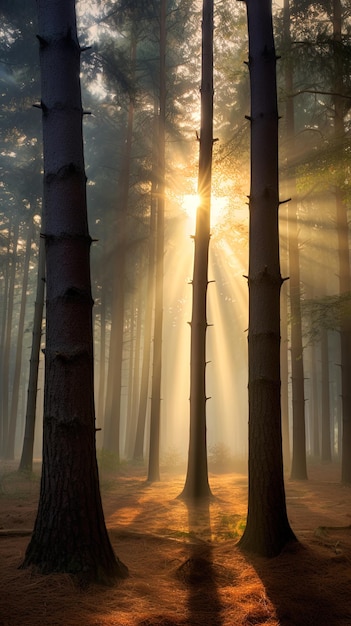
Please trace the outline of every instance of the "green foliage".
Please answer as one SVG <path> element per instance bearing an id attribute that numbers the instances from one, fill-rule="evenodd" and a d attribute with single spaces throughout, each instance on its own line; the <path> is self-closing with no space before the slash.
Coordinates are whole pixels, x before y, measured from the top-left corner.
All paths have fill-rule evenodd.
<path id="1" fill-rule="evenodd" d="M 166 467 L 168 470 L 172 470 L 176 471 L 181 469 L 184 465 L 184 460 L 180 452 L 177 448 L 173 447 L 168 447 L 162 456 L 161 461 L 162 465 Z"/>
<path id="2" fill-rule="evenodd" d="M 97 452 L 97 460 L 100 472 L 115 472 L 120 469 L 121 463 L 117 455 L 107 450 L 103 449 L 99 449 Z"/>
<path id="3" fill-rule="evenodd" d="M 317 299 L 309 299 L 301 301 L 302 312 L 305 324 L 305 334 L 310 344 L 320 340 L 321 330 L 336 330 L 340 328 L 341 319 L 346 316 L 351 317 L 351 293 L 346 293 L 341 295 L 327 296 Z"/>
<path id="4" fill-rule="evenodd" d="M 216 538 L 223 541 L 224 540 L 238 539 L 242 535 L 245 528 L 246 523 L 246 519 L 241 516 L 237 514 L 223 514 L 216 525 L 215 530 L 215 534 Z"/>
<path id="5" fill-rule="evenodd" d="M 210 469 L 217 472 L 224 472 L 232 470 L 233 462 L 233 458 L 231 454 L 230 448 L 225 444 L 220 442 L 210 447 L 209 450 L 208 460 Z"/>

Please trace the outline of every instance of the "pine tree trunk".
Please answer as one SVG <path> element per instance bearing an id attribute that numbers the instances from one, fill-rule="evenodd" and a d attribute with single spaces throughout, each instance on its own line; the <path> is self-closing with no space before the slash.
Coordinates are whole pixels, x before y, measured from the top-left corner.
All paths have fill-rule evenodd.
<path id="1" fill-rule="evenodd" d="M 10 368 L 11 343 L 13 315 L 16 272 L 17 260 L 17 249 L 19 233 L 19 219 L 18 215 L 13 228 L 12 246 L 11 263 L 9 271 L 6 317 L 6 325 L 3 348 L 3 360 L 2 383 L 2 428 L 3 432 L 2 447 L 2 452 L 5 457 L 9 431 L 10 418 L 9 409 L 9 392 L 10 380 L 9 376 Z"/>
<path id="2" fill-rule="evenodd" d="M 295 171 L 290 171 L 291 186 L 290 193 L 292 198 L 288 206 L 288 242 L 289 276 L 290 314 L 291 323 L 290 329 L 291 367 L 292 397 L 292 450 L 291 479 L 307 479 L 306 450 L 305 418 L 304 369 L 302 340 L 300 276 L 297 217 L 297 196 Z M 293 73 L 290 28 L 290 21 L 289 0 L 284 0 L 284 29 L 285 39 L 288 51 L 285 67 L 285 87 L 288 95 L 285 114 L 288 149 L 287 161 L 289 166 L 295 155 L 295 129 L 293 93 Z"/>
<path id="3" fill-rule="evenodd" d="M 44 212 L 47 290 L 44 409 L 43 460 L 39 505 L 34 530 L 22 567 L 34 565 L 43 573 L 58 572 L 73 573 L 83 581 L 108 582 L 127 575 L 127 569 L 114 555 L 106 529 L 101 502 L 96 458 L 93 371 L 92 299 L 89 261 L 91 241 L 87 224 L 86 181 L 83 152 L 82 121 L 83 114 L 80 85 L 80 49 L 77 37 L 74 0 L 38 0 L 38 13 L 42 91 L 42 109 L 44 160 Z"/>
<path id="4" fill-rule="evenodd" d="M 127 216 L 130 181 L 130 171 L 133 135 L 134 111 L 134 100 L 131 95 L 128 110 L 128 118 L 124 151 L 118 185 L 117 230 L 118 235 L 117 252 L 113 257 L 114 264 L 113 271 L 114 280 L 113 289 L 112 316 L 112 326 L 110 338 L 110 346 L 105 413 L 103 447 L 116 455 L 118 461 L 120 457 L 120 434 L 122 375 L 124 332 L 125 298 L 125 287 L 127 232 Z M 131 60 L 135 65 L 136 55 L 136 43 L 132 41 Z"/>
<path id="5" fill-rule="evenodd" d="M 323 329 L 321 339 L 321 359 L 322 381 L 322 425 L 321 448 L 321 459 L 323 463 L 331 462 L 332 458 L 331 426 L 330 411 L 330 396 L 329 359 L 328 333 L 327 329 Z"/>
<path id="6" fill-rule="evenodd" d="M 150 218 L 148 260 L 147 281 L 144 328 L 144 332 L 143 353 L 138 416 L 133 458 L 135 460 L 142 459 L 144 455 L 144 445 L 148 395 L 150 371 L 151 343 L 152 329 L 152 322 L 155 280 L 155 252 L 156 230 L 156 179 L 157 137 L 158 137 L 157 128 L 158 118 L 154 110 L 153 154 L 153 171 L 151 185 L 151 195 Z"/>
<path id="7" fill-rule="evenodd" d="M 206 416 L 206 351 L 207 313 L 208 262 L 210 235 L 210 223 L 213 135 L 213 19 L 214 5 L 213 0 L 204 0 L 202 16 L 202 65 L 201 88 L 201 119 L 198 185 L 199 206 L 197 210 L 194 244 L 194 263 L 192 287 L 193 292 L 191 328 L 190 370 L 190 428 L 188 462 L 186 480 L 180 498 L 195 502 L 212 497 L 208 479 Z"/>
<path id="8" fill-rule="evenodd" d="M 159 458 L 160 450 L 161 393 L 162 361 L 163 311 L 164 250 L 164 222 L 165 200 L 165 165 L 166 101 L 166 16 L 167 0 L 161 0 L 160 5 L 160 80 L 159 93 L 160 97 L 158 135 L 158 157 L 157 190 L 156 231 L 156 260 L 155 295 L 154 340 L 151 391 L 150 438 L 149 447 L 148 473 L 147 480 L 152 483 L 160 480 Z"/>
<path id="9" fill-rule="evenodd" d="M 341 314 L 340 336 L 341 354 L 341 384 L 342 406 L 342 456 L 341 481 L 346 484 L 351 484 L 351 387 L 350 383 L 351 373 L 351 319 L 347 307 L 343 307 Z M 339 289 L 341 297 L 350 295 L 351 289 L 348 210 L 344 191 L 341 187 L 343 183 L 335 188 L 336 213 L 338 244 L 339 278 Z M 342 36 L 343 10 L 340 0 L 333 0 L 333 36 L 335 75 L 333 90 L 335 94 L 342 94 L 344 89 L 343 80 L 343 49 Z M 345 135 L 345 118 L 344 98 L 334 95 L 334 136 L 335 144 L 340 146 L 341 151 Z"/>
<path id="10" fill-rule="evenodd" d="M 259 555 L 272 557 L 280 553 L 286 544 L 295 539 L 287 518 L 283 474 L 280 389 L 280 292 L 282 283 L 279 260 L 278 209 L 279 203 L 278 180 L 278 121 L 276 79 L 276 59 L 273 33 L 271 0 L 246 0 L 248 22 L 250 84 L 251 90 L 251 185 L 249 201 L 250 217 L 249 246 L 249 340 L 249 490 L 247 524 L 239 544 L 241 548 Z"/>
<path id="11" fill-rule="evenodd" d="M 15 437 L 16 433 L 18 408 L 20 388 L 20 381 L 22 358 L 23 343 L 24 331 L 25 313 L 27 298 L 27 291 L 29 274 L 29 270 L 31 254 L 31 246 L 34 230 L 34 223 L 31 215 L 31 223 L 27 228 L 27 233 L 25 257 L 24 261 L 22 285 L 22 290 L 19 316 L 17 332 L 17 341 L 14 373 L 12 389 L 9 428 L 6 449 L 6 458 L 13 460 L 15 455 Z"/>
<path id="12" fill-rule="evenodd" d="M 34 308 L 34 315 L 32 335 L 32 342 L 30 360 L 28 388 L 25 424 L 25 431 L 21 458 L 19 468 L 20 471 L 32 471 L 33 465 L 33 456 L 35 429 L 39 366 L 40 358 L 40 350 L 42 334 L 42 323 L 44 303 L 45 285 L 45 258 L 44 239 L 40 237 L 39 247 L 36 296 Z"/>

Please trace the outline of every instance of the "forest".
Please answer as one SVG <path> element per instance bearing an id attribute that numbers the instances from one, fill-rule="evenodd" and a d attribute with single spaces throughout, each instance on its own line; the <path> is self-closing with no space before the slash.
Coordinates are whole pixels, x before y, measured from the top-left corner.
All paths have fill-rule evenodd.
<path id="1" fill-rule="evenodd" d="M 350 520 L 351 450 L 351 279 L 349 234 L 351 86 L 351 9 L 347 0 L 216 0 L 60 0 L 2 0 L 0 8 L 0 129 L 0 626 L 88 625 L 103 626 L 351 625 L 351 525 Z"/>

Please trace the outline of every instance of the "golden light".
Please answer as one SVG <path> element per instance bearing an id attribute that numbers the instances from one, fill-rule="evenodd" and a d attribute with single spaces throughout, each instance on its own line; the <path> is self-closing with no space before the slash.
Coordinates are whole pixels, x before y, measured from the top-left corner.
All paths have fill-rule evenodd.
<path id="1" fill-rule="evenodd" d="M 189 220 L 189 225 L 193 235 L 195 231 L 196 217 L 196 213 L 200 200 L 198 194 L 184 194 L 182 201 L 182 208 L 186 214 Z M 212 196 L 211 201 L 211 226 L 212 228 L 221 222 L 224 216 L 225 209 L 228 203 L 228 198 L 225 196 Z"/>

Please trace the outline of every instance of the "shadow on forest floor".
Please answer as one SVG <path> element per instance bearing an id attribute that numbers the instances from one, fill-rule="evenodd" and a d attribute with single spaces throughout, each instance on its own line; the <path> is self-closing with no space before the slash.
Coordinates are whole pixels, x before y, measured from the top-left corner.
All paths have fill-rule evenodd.
<path id="1" fill-rule="evenodd" d="M 245 476 L 237 474 L 210 474 L 211 489 L 218 499 L 210 503 L 208 511 L 191 510 L 177 498 L 183 486 L 183 476 L 164 475 L 163 482 L 147 486 L 141 470 L 103 476 L 103 498 L 106 521 L 114 548 L 120 559 L 129 566 L 130 577 L 112 588 L 92 587 L 87 591 L 78 590 L 68 575 L 39 576 L 29 570 L 17 570 L 29 540 L 27 536 L 6 535 L 6 529 L 25 530 L 31 528 L 35 518 L 39 485 L 37 479 L 29 480 L 10 473 L 3 477 L 0 501 L 0 626 L 127 626 L 250 626 L 254 624 L 269 626 L 351 626 L 351 568 L 350 489 L 339 485 L 338 467 L 323 467 L 310 470 L 311 479 L 306 482 L 287 482 L 286 486 L 289 520 L 301 543 L 288 548 L 278 558 L 267 560 L 244 555 L 235 547 L 245 519 L 247 497 Z"/>

